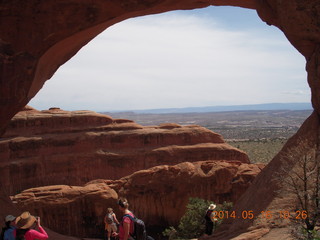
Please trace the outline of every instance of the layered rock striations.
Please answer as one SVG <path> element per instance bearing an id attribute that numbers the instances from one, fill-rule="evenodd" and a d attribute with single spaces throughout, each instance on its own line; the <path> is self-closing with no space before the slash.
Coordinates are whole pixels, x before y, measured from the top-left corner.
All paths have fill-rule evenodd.
<path id="1" fill-rule="evenodd" d="M 263 166 L 261 165 L 243 163 L 235 161 L 203 161 L 201 162 L 186 162 L 175 165 L 163 165 L 140 171 L 117 180 L 96 180 L 88 183 L 82 187 L 61 185 L 35 188 L 26 190 L 12 198 L 21 208 L 30 210 L 42 217 L 42 221 L 51 229 L 64 234 L 85 237 L 100 237 L 103 232 L 103 218 L 108 207 L 113 207 L 120 218 L 121 214 L 117 212 L 116 200 L 118 196 L 126 196 L 130 203 L 130 207 L 136 215 L 143 219 L 149 227 L 162 227 L 177 224 L 184 213 L 190 197 L 199 197 L 217 202 L 229 201 L 236 202 L 252 182 Z"/>
<path id="2" fill-rule="evenodd" d="M 190 161 L 190 162 L 208 160 L 234 160 L 246 163 L 249 162 L 247 155 L 243 152 L 225 143 L 220 135 L 199 126 L 183 126 L 170 124 L 151 127 L 144 127 L 128 120 L 114 119 L 108 116 L 88 111 L 77 111 L 71 112 L 55 109 L 44 111 L 38 111 L 34 109 L 27 108 L 19 113 L 12 119 L 5 135 L 0 140 L 0 180 L 8 191 L 13 194 L 31 187 L 60 184 L 81 185 L 91 180 L 98 179 L 117 179 L 139 170 L 166 164 L 173 165 L 181 162 Z"/>
<path id="3" fill-rule="evenodd" d="M 110 1 L 94 0 L 90 2 L 69 0 L 63 3 L 51 0 L 44 3 L 34 0 L 22 3 L 14 0 L 2 2 L 0 6 L 0 28 L 5 30 L 1 31 L 0 52 L 0 60 L 2 64 L 0 81 L 1 85 L 0 92 L 0 100 L 1 104 L 0 115 L 1 132 L 9 121 L 42 87 L 45 81 L 51 78 L 57 69 L 72 57 L 84 46 L 96 36 L 107 28 L 116 23 L 129 18 L 175 10 L 201 8 L 211 6 L 238 6 L 256 10 L 261 19 L 268 24 L 276 26 L 282 31 L 297 50 L 305 56 L 307 63 L 308 79 L 312 92 L 312 102 L 319 114 L 320 110 L 318 90 L 320 86 L 317 80 L 319 75 L 318 60 L 320 52 L 318 46 L 320 41 L 319 32 L 319 4 L 317 0 L 308 0 L 304 1 L 292 0 L 285 1 L 277 0 L 192 0 L 188 1 L 182 0 L 170 0 L 160 1 L 156 0 L 122 1 Z"/>
<path id="4" fill-rule="evenodd" d="M 230 0 L 225 1 L 217 0 L 192 1 L 178 0 L 169 0 L 161 1 L 157 0 L 121 1 L 112 1 L 94 0 L 89 2 L 85 0 L 70 0 L 63 2 L 52 0 L 41 2 L 33 0 L 21 3 L 17 0 L 0 2 L 0 26 L 1 30 L 0 53 L 1 71 L 0 86 L 0 116 L 1 132 L 10 119 L 41 89 L 45 81 L 52 77 L 55 71 L 79 51 L 84 46 L 96 36 L 110 26 L 128 18 L 174 10 L 199 8 L 214 5 L 233 5 L 253 8 L 257 5 L 255 0 L 238 1 Z"/>
<path id="5" fill-rule="evenodd" d="M 320 9 L 318 0 L 290 0 L 286 1 L 278 0 L 189 0 L 174 0 L 156 1 L 152 0 L 124 1 L 109 1 L 93 0 L 89 2 L 81 0 L 77 1 L 68 0 L 63 2 L 51 0 L 41 2 L 34 0 L 20 2 L 14 0 L 0 2 L 0 25 L 2 30 L 0 34 L 0 135 L 11 119 L 39 90 L 61 65 L 67 61 L 92 39 L 106 28 L 127 18 L 179 9 L 191 9 L 215 5 L 222 5 L 237 6 L 255 9 L 262 20 L 268 24 L 276 26 L 283 32 L 290 42 L 305 58 L 307 63 L 308 83 L 311 89 L 311 100 L 315 111 L 305 124 L 303 129 L 283 149 L 284 154 L 294 148 L 299 148 L 299 136 L 319 145 L 320 83 L 319 79 L 320 73 L 319 61 L 320 51 L 320 26 L 319 21 Z M 277 200 L 283 198 L 277 194 L 281 188 L 275 176 L 279 172 L 279 168 L 286 160 L 279 154 L 258 178 L 236 207 L 240 209 L 249 209 L 254 205 L 258 213 L 268 207 L 282 209 Z M 2 217 L 10 212 L 14 207 L 8 202 L 7 181 L 13 182 L 21 178 L 12 179 L 12 173 L 21 166 L 22 161 L 16 161 L 15 166 L 2 168 L 0 175 L 6 177 L 5 185 L 1 185 L 1 204 L 0 213 Z M 258 229 L 261 223 L 244 221 L 240 219 L 231 224 L 227 231 L 221 235 L 221 239 L 230 239 L 235 236 L 250 229 Z M 262 239 L 263 235 L 273 235 L 265 232 L 278 230 L 269 221 L 259 237 L 257 234 L 260 230 L 254 230 L 253 234 L 239 237 L 238 239 Z M 1 158 L 1 165 L 10 164 Z M 278 235 L 274 233 L 275 239 L 279 239 Z M 265 190 L 265 183 L 270 187 Z M 33 169 L 26 166 L 26 170 Z"/>
<path id="6" fill-rule="evenodd" d="M 59 233 L 80 237 L 80 236 L 101 237 L 104 231 L 103 220 L 109 206 L 117 209 L 115 204 L 118 196 L 116 192 L 105 184 L 101 183 L 102 184 L 88 184 L 82 187 L 78 186 L 73 186 L 59 185 L 34 188 L 25 191 L 13 198 L 17 203 L 20 209 L 32 212 L 32 213 L 41 217 L 42 224 Z"/>

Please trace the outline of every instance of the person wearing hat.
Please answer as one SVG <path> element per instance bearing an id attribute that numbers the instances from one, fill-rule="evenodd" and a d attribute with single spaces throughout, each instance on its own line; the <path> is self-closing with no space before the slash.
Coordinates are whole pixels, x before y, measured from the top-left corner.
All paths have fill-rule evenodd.
<path id="1" fill-rule="evenodd" d="M 44 240 L 48 238 L 48 236 L 45 230 L 41 227 L 40 222 L 40 217 L 35 218 L 37 217 L 32 216 L 29 212 L 23 212 L 21 215 L 16 218 L 16 224 L 18 229 L 16 231 L 16 240 L 22 239 L 29 240 L 33 240 L 37 239 L 40 240 Z M 34 229 L 37 225 L 38 231 Z"/>
<path id="2" fill-rule="evenodd" d="M 1 239 L 8 240 L 15 240 L 14 231 L 16 229 L 15 222 L 15 217 L 11 215 L 7 215 L 4 220 L 6 226 L 2 229 L 1 238 Z"/>
<path id="3" fill-rule="evenodd" d="M 206 212 L 205 218 L 206 222 L 205 227 L 205 235 L 211 235 L 213 230 L 214 224 L 214 222 L 218 219 L 213 218 L 213 212 L 216 207 L 216 205 L 214 204 L 210 204 Z"/>

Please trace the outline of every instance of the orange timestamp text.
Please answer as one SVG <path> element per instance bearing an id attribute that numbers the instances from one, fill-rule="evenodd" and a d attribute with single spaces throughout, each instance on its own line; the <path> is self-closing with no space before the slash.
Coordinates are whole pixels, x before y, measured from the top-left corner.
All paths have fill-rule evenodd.
<path id="1" fill-rule="evenodd" d="M 244 210 L 239 212 L 235 211 L 213 211 L 211 215 L 213 219 L 229 219 L 227 218 L 236 219 L 253 219 L 258 215 L 264 218 L 269 219 L 277 218 L 282 219 L 297 219 L 297 220 L 301 219 L 305 220 L 308 216 L 307 211 L 303 210 L 299 210 L 292 212 L 284 210 L 278 211 L 262 211 L 255 214 L 253 210 Z"/>

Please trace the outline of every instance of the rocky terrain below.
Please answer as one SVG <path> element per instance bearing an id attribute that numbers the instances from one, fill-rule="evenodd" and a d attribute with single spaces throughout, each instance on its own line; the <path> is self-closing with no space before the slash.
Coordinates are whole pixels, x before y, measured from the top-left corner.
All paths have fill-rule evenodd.
<path id="1" fill-rule="evenodd" d="M 234 160 L 246 163 L 250 163 L 247 154 L 225 143 L 221 136 L 205 128 L 196 125 L 182 126 L 175 124 L 166 124 L 150 127 L 144 127 L 129 120 L 121 119 L 113 119 L 108 116 L 89 111 L 77 111 L 71 112 L 55 109 L 40 111 L 27 107 L 13 118 L 6 132 L 0 140 L 0 170 L 2 174 L 0 179 L 11 195 L 31 187 L 60 184 L 80 185 L 95 179 L 117 179 L 143 169 L 165 164 L 173 165 L 178 163 L 187 161 L 191 162 L 209 160 Z"/>
<path id="2" fill-rule="evenodd" d="M 107 28 L 119 22 L 129 18 L 175 10 L 202 8 L 210 6 L 229 6 L 249 8 L 255 11 L 262 21 L 281 30 L 295 49 L 304 56 L 307 63 L 303 63 L 308 74 L 306 82 L 310 87 L 313 112 L 293 137 L 291 137 L 281 150 L 256 178 L 252 184 L 235 205 L 236 210 L 250 209 L 258 214 L 269 209 L 281 211 L 293 209 L 297 207 L 294 200 L 285 195 L 286 190 L 277 177 L 283 167 L 287 166 L 288 171 L 283 173 L 284 177 L 289 177 L 295 164 L 295 159 L 302 157 L 319 144 L 320 86 L 319 82 L 320 70 L 319 64 L 320 52 L 320 27 L 319 20 L 320 6 L 318 0 L 286 0 L 248 0 L 244 1 L 228 0 L 204 0 L 200 1 L 170 0 L 156 1 L 152 0 L 122 1 L 103 1 L 99 0 L 85 1 L 57 1 L 53 0 L 43 1 L 34 0 L 26 1 L 16 1 L 2 1 L 0 5 L 1 30 L 0 53 L 1 70 L 0 85 L 0 135 L 2 136 L 12 117 L 26 105 L 42 87 L 47 80 L 51 78 L 58 68 L 66 62 L 90 41 Z M 31 184 L 38 184 L 37 175 L 42 183 L 45 178 L 40 174 L 44 171 L 52 171 L 47 173 L 50 181 L 56 181 L 61 175 L 59 171 L 71 168 L 66 165 L 58 170 L 56 166 L 62 165 L 57 159 L 58 152 L 46 152 L 45 156 L 55 155 L 54 164 L 47 166 L 48 162 L 45 158 L 30 156 L 27 151 L 32 146 L 39 146 L 42 136 L 36 136 L 27 148 L 23 141 L 29 137 L 17 134 L 17 142 L 21 141 L 21 145 L 13 143 L 13 139 L 4 138 L 4 145 L 0 145 L 1 157 L 1 183 L 0 200 L 1 204 L 0 213 L 1 217 L 13 213 L 18 213 L 8 198 L 10 192 L 19 191 Z M 274 219 L 266 221 L 237 219 L 231 223 L 224 223 L 220 232 L 209 238 L 217 240 L 234 239 L 293 239 L 290 235 L 290 226 L 282 224 L 275 224 Z M 283 157 L 295 150 L 303 148 L 297 155 L 291 158 Z M 63 149 L 72 148 L 73 143 L 65 135 L 67 146 Z M 83 143 L 78 150 L 86 149 L 87 145 Z M 57 239 L 71 239 L 66 236 L 62 237 L 55 235 Z M 301 139 L 307 140 L 308 144 L 304 147 Z M 43 152 L 37 147 L 39 155 L 43 157 Z M 22 159 L 25 153 L 31 160 Z M 54 177 L 50 178 L 53 170 L 57 170 Z M 85 169 L 86 165 L 79 164 L 79 168 Z M 81 173 L 83 175 L 87 178 L 88 173 Z M 16 148 L 19 154 L 13 154 Z M 22 183 L 25 178 L 26 184 Z M 105 78 L 110 79 L 111 75 Z"/>
<path id="3" fill-rule="evenodd" d="M 102 238 L 103 230 L 103 219 L 109 206 L 115 209 L 116 215 L 121 216 L 116 203 L 119 196 L 124 196 L 130 200 L 130 208 L 138 217 L 143 219 L 149 229 L 156 229 L 157 231 L 148 233 L 158 235 L 165 227 L 177 225 L 186 210 L 186 206 L 190 197 L 197 197 L 211 200 L 217 203 L 228 202 L 236 202 L 249 186 L 263 167 L 263 165 L 250 164 L 233 161 L 204 161 L 200 162 L 186 162 L 171 166 L 167 165 L 157 166 L 146 170 L 142 170 L 118 180 L 94 180 L 82 186 L 56 185 L 28 189 L 11 198 L 19 208 L 31 211 L 37 215 L 42 216 L 42 221 L 51 229 L 63 234 L 81 237 L 91 237 Z"/>
<path id="4" fill-rule="evenodd" d="M 220 135 L 197 125 L 183 125 L 168 123 L 152 126 L 143 126 L 127 119 L 114 119 L 109 116 L 89 111 L 64 111 L 58 108 L 40 111 L 27 106 L 12 119 L 6 132 L 0 140 L 0 170 L 3 174 L 0 178 L 18 208 L 30 211 L 42 217 L 44 223 L 51 229 L 63 234 L 85 237 L 100 237 L 103 232 L 103 219 L 108 206 L 117 209 L 116 200 L 120 195 L 128 198 L 135 213 L 154 229 L 177 224 L 184 213 L 189 197 L 199 197 L 220 203 L 224 201 L 236 202 L 249 186 L 264 166 L 260 164 L 251 164 L 246 153 L 226 143 Z"/>

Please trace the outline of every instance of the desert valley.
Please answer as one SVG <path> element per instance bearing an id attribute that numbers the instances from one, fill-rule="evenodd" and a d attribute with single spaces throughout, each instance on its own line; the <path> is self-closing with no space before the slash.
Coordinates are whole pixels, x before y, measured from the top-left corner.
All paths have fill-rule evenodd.
<path id="1" fill-rule="evenodd" d="M 0 2 L 0 138 L 0 216 L 3 220 L 9 214 L 17 216 L 26 210 L 39 217 L 51 240 L 103 239 L 103 218 L 108 207 L 112 207 L 119 216 L 116 200 L 120 197 L 130 198 L 130 207 L 146 224 L 155 239 L 164 239 L 161 233 L 164 228 L 177 225 L 186 212 L 190 198 L 199 198 L 214 202 L 220 207 L 224 202 L 233 203 L 232 214 L 224 219 L 212 236 L 199 236 L 199 239 L 218 240 L 266 240 L 319 239 L 320 217 L 320 169 L 319 165 L 320 127 L 320 4 L 318 0 L 189 0 L 134 0 L 113 1 L 91 0 L 40 1 L 36 0 L 20 1 L 13 0 Z M 209 6 L 228 6 L 246 8 L 254 11 L 262 22 L 281 31 L 295 50 L 303 57 L 303 66 L 308 76 L 300 78 L 310 87 L 312 111 L 287 111 L 230 113 L 228 120 L 227 113 L 215 116 L 216 122 L 206 120 L 215 118 L 210 114 L 185 115 L 181 121 L 172 115 L 162 115 L 160 122 L 154 121 L 161 116 L 143 116 L 153 120 L 103 114 L 90 111 L 65 111 L 58 106 L 47 110 L 35 109 L 27 105 L 58 69 L 105 29 L 129 18 L 177 10 L 204 8 Z M 256 83 L 255 87 L 263 89 L 268 87 Z M 119 60 L 119 71 L 126 71 Z M 228 72 L 234 72 L 232 65 L 228 65 Z M 112 75 L 106 75 L 106 81 L 112 80 Z M 112 90 L 104 88 L 105 94 Z M 243 83 L 241 79 L 235 89 Z M 165 116 L 172 119 L 164 121 Z"/>
<path id="2" fill-rule="evenodd" d="M 109 206 L 119 215 L 116 204 L 117 199 L 124 196 L 128 198 L 135 214 L 144 220 L 152 235 L 157 239 L 165 239 L 161 232 L 170 226 L 176 226 L 186 211 L 186 207 L 190 198 L 201 198 L 220 204 L 227 202 L 235 204 L 251 184 L 254 179 L 277 152 L 273 151 L 273 146 L 278 151 L 302 124 L 303 118 L 308 116 L 311 111 L 259 111 L 219 113 L 165 114 L 150 115 L 146 114 L 110 113 L 114 117 L 90 111 L 66 111 L 56 108 L 40 111 L 28 106 L 14 116 L 0 142 L 0 159 L 7 159 L 0 166 L 2 184 L 18 209 L 29 211 L 40 216 L 50 229 L 62 234 L 88 238 L 103 239 L 104 217 Z M 256 159 L 252 162 L 248 155 L 258 148 L 255 144 L 261 141 L 266 141 L 261 145 L 257 155 L 264 157 L 269 150 L 269 161 L 263 163 Z M 250 146 L 246 152 L 232 146 L 246 143 Z M 228 145 L 223 136 L 209 129 L 223 132 L 227 136 L 232 136 Z M 206 125 L 206 129 L 198 124 Z M 280 146 L 276 140 L 281 140 Z M 123 119 L 127 117 L 135 120 Z"/>

